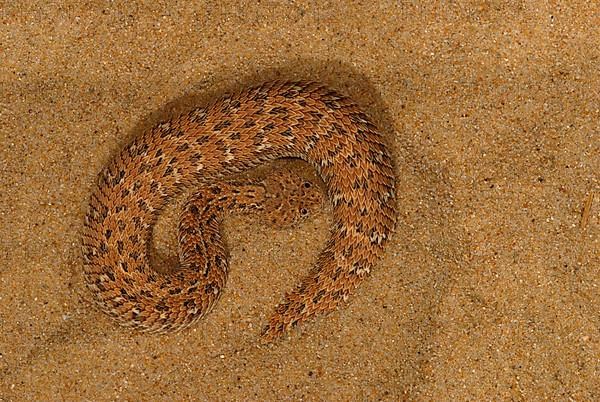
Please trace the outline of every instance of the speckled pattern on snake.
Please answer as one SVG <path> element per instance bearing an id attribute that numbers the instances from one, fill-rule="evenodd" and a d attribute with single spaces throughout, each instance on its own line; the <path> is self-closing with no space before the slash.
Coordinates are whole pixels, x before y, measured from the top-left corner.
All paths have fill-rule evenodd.
<path id="1" fill-rule="evenodd" d="M 198 108 L 160 124 L 134 139 L 99 175 L 98 185 L 93 191 L 83 233 L 84 270 L 86 283 L 100 309 L 123 325 L 150 332 L 176 331 L 188 326 L 210 311 L 223 291 L 228 268 L 218 227 L 219 218 L 207 204 L 190 202 L 183 213 L 179 231 L 181 266 L 169 274 L 160 274 L 149 265 L 148 249 L 153 227 L 162 208 L 187 187 L 208 188 L 232 175 L 279 158 L 300 158 L 312 165 L 324 182 L 333 208 L 333 228 L 312 269 L 275 309 L 262 334 L 265 340 L 273 340 L 294 325 L 316 314 L 334 310 L 363 281 L 380 257 L 395 225 L 395 182 L 392 160 L 379 132 L 362 110 L 350 99 L 320 84 L 304 82 L 270 82 L 220 99 L 206 107 Z M 202 222 L 196 229 L 185 222 Z"/>

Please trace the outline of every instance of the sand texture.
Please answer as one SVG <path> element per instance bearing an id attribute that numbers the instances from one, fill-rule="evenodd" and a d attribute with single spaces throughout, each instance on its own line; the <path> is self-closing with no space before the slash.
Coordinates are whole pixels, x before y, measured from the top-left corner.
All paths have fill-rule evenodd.
<path id="1" fill-rule="evenodd" d="M 0 401 L 41 400 L 433 400 L 533 400 L 600 401 L 600 21 L 598 2 L 495 1 L 419 2 L 349 1 L 68 2 L 8 1 L 0 3 Z M 332 213 L 328 207 L 295 229 L 276 230 L 247 217 L 232 217 L 224 223 L 232 268 L 223 297 L 209 316 L 185 332 L 164 336 L 136 334 L 120 328 L 89 306 L 83 280 L 80 235 L 89 196 L 99 171 L 131 138 L 166 117 L 207 102 L 220 94 L 271 79 L 315 79 L 353 97 L 383 130 L 397 166 L 399 223 L 384 257 L 343 309 L 301 325 L 279 342 L 265 347 L 258 342 L 260 329 L 283 296 L 309 268 L 327 237 Z M 160 261 L 173 261 L 177 209 L 168 208 L 155 230 L 154 246 Z M 307 164 L 292 162 L 293 169 L 311 175 Z"/>

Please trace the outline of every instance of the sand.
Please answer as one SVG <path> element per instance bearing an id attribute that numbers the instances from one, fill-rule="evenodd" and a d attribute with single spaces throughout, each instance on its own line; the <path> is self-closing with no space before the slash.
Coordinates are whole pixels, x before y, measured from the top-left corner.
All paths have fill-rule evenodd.
<path id="1" fill-rule="evenodd" d="M 600 400 L 600 45 L 600 7 L 596 2 L 484 1 L 415 4 L 387 1 L 137 2 L 18 2 L 3 2 L 0 17 L 0 400 L 557 400 L 585 401 Z M 135 135 L 168 115 L 202 104 L 227 91 L 275 78 L 319 80 L 351 96 L 367 110 L 385 134 L 397 165 L 399 224 L 384 258 L 343 309 L 305 324 L 271 347 L 258 344 L 258 333 L 274 306 L 308 268 L 327 236 L 332 216 L 327 208 L 293 231 L 260 226 L 254 219 L 231 217 L 225 225 L 231 256 L 231 274 L 225 293 L 213 312 L 190 330 L 170 336 L 138 335 L 118 327 L 87 304 L 81 269 L 80 233 L 87 202 L 99 170 Z M 167 255 L 175 254 L 168 215 L 156 232 L 156 248 Z"/>

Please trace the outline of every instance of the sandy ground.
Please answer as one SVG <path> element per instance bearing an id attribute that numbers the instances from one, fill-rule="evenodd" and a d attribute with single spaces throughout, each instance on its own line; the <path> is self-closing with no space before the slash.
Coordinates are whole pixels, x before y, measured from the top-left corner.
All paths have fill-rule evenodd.
<path id="1" fill-rule="evenodd" d="M 412 4 L 393 1 L 319 1 L 103 2 L 2 2 L 0 11 L 0 400 L 484 400 L 600 400 L 600 371 L 600 7 L 594 2 L 499 1 Z M 81 271 L 80 232 L 88 198 L 98 172 L 132 136 L 169 115 L 209 100 L 226 91 L 273 78 L 320 80 L 356 99 L 385 132 L 397 165 L 399 224 L 382 262 L 344 308 L 301 326 L 282 341 L 266 348 L 257 342 L 259 330 L 285 291 L 307 270 L 327 236 L 331 216 L 326 210 L 292 231 L 258 226 L 255 220 L 232 217 L 225 226 L 231 254 L 231 274 L 225 294 L 211 315 L 190 330 L 170 336 L 135 335 L 118 327 L 86 304 Z M 174 255 L 168 224 L 157 229 L 157 248 Z"/>

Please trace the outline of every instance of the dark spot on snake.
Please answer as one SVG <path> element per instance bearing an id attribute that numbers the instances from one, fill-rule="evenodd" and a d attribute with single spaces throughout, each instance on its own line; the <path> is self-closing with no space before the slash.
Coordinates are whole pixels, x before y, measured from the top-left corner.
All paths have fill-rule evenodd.
<path id="1" fill-rule="evenodd" d="M 352 267 L 352 271 L 356 271 L 362 268 L 370 267 L 369 266 L 369 262 L 364 259 L 359 260 L 361 261 L 357 261 L 353 263 Z"/>
<path id="2" fill-rule="evenodd" d="M 287 108 L 286 108 L 283 106 L 274 106 L 269 112 L 269 114 L 274 115 L 282 115 L 287 113 Z"/>
<path id="3" fill-rule="evenodd" d="M 113 272 L 109 271 L 107 272 L 106 273 L 106 274 L 111 281 L 115 281 L 115 277 Z"/>
<path id="4" fill-rule="evenodd" d="M 229 152 L 231 155 L 235 155 L 237 153 L 238 149 L 238 148 L 234 146 L 230 146 L 229 148 Z"/>
<path id="5" fill-rule="evenodd" d="M 339 102 L 342 98 L 339 95 L 332 91 L 327 91 L 329 92 L 324 95 L 323 96 L 323 102 L 328 108 L 333 109 L 339 109 L 341 106 Z"/>
<path id="6" fill-rule="evenodd" d="M 183 152 L 189 149 L 189 145 L 187 142 L 178 146 L 176 149 L 179 152 Z"/>
<path id="7" fill-rule="evenodd" d="M 297 96 L 299 92 L 296 88 L 289 88 L 281 93 L 282 96 L 288 99 L 289 99 L 293 98 Z"/>
<path id="8" fill-rule="evenodd" d="M 169 309 L 165 303 L 164 299 L 160 299 L 162 300 L 155 305 L 155 306 L 158 311 L 164 311 Z"/>
<path id="9" fill-rule="evenodd" d="M 129 152 L 131 156 L 140 156 L 145 155 L 148 150 L 148 144 L 144 144 L 140 145 L 141 144 L 133 143 L 129 148 Z"/>
<path id="10" fill-rule="evenodd" d="M 122 255 L 124 245 L 123 242 L 124 241 L 118 240 L 117 243 L 117 249 L 120 255 L 121 253 Z"/>
<path id="11" fill-rule="evenodd" d="M 348 165 L 352 168 L 356 168 L 357 166 L 357 164 L 355 160 L 354 155 L 349 155 L 346 157 L 346 161 Z"/>
<path id="12" fill-rule="evenodd" d="M 152 192 L 156 192 L 158 190 L 159 184 L 158 182 L 153 180 L 151 183 L 150 188 L 150 189 Z"/>
<path id="13" fill-rule="evenodd" d="M 380 151 L 378 151 L 371 149 L 368 152 L 368 160 L 373 163 L 376 164 L 381 164 L 383 161 L 383 153 Z"/>
<path id="14" fill-rule="evenodd" d="M 187 290 L 187 293 L 190 294 L 196 292 L 197 288 L 197 286 L 191 286 L 193 287 L 189 287 Z"/>
<path id="15" fill-rule="evenodd" d="M 342 300 L 345 298 L 343 297 L 347 295 L 347 292 L 342 290 L 341 290 L 334 292 L 332 295 L 333 298 L 337 300 Z"/>
<path id="16" fill-rule="evenodd" d="M 145 161 L 141 161 L 139 167 L 139 171 L 143 173 L 144 172 L 149 172 L 153 170 L 153 166 L 150 165 L 150 164 Z"/>
<path id="17" fill-rule="evenodd" d="M 196 139 L 196 143 L 199 145 L 201 145 L 207 142 L 209 138 L 209 136 L 207 135 L 201 135 Z"/>
<path id="18" fill-rule="evenodd" d="M 105 205 L 101 205 L 100 208 L 100 216 L 104 221 L 108 216 L 108 207 Z"/>
<path id="19" fill-rule="evenodd" d="M 369 237 L 371 244 L 380 244 L 382 240 L 382 237 L 383 235 L 375 230 L 376 229 L 371 229 L 369 232 Z"/>
<path id="20" fill-rule="evenodd" d="M 143 199 L 139 199 L 137 205 L 138 203 L 138 206 L 141 210 L 146 211 L 147 209 L 147 204 L 145 200 Z"/>
<path id="21" fill-rule="evenodd" d="M 255 147 L 261 145 L 263 142 L 265 138 L 265 134 L 262 132 L 258 132 L 260 133 L 256 133 L 255 137 L 253 139 L 253 144 Z"/>
<path id="22" fill-rule="evenodd" d="M 362 222 L 358 222 L 355 226 L 355 228 L 356 232 L 361 233 L 363 232 L 363 224 Z"/>
<path id="23" fill-rule="evenodd" d="M 245 121 L 242 127 L 245 128 L 250 128 L 256 125 L 256 122 L 253 120 L 250 119 Z"/>
<path id="24" fill-rule="evenodd" d="M 124 198 L 128 196 L 130 192 L 129 189 L 123 189 L 121 193 L 121 196 Z"/>
<path id="25" fill-rule="evenodd" d="M 332 276 L 332 278 L 335 282 L 338 279 L 341 274 L 343 270 L 342 267 L 338 266 L 337 266 Z"/>
<path id="26" fill-rule="evenodd" d="M 213 293 L 214 289 L 214 287 L 212 283 L 206 284 L 204 288 L 205 294 L 209 295 Z"/>
<path id="27" fill-rule="evenodd" d="M 297 293 L 299 293 L 301 294 L 305 292 L 308 286 L 308 283 L 306 281 L 302 281 L 298 286 L 297 289 Z"/>
<path id="28" fill-rule="evenodd" d="M 368 214 L 368 212 L 366 208 L 362 208 L 360 212 L 360 215 L 363 216 L 367 216 Z"/>
<path id="29" fill-rule="evenodd" d="M 211 192 L 216 195 L 217 193 L 218 195 L 221 191 L 221 190 L 219 186 L 212 186 L 210 189 Z"/>
<path id="30" fill-rule="evenodd" d="M 366 141 L 369 137 L 369 132 L 361 128 L 359 128 L 356 132 L 355 136 L 356 136 L 357 141 L 361 143 Z"/>
<path id="31" fill-rule="evenodd" d="M 360 123 L 364 123 L 368 122 L 368 118 L 364 112 L 356 112 L 349 114 L 349 117 L 352 122 L 356 124 Z"/>
<path id="32" fill-rule="evenodd" d="M 194 109 L 190 114 L 190 120 L 193 122 L 200 124 L 204 123 L 206 119 L 207 115 L 205 110 L 203 109 Z"/>
<path id="33" fill-rule="evenodd" d="M 158 157 L 159 157 L 163 155 L 163 150 L 160 148 L 156 151 L 155 156 Z"/>
<path id="34" fill-rule="evenodd" d="M 135 192 L 137 192 L 141 187 L 141 183 L 138 181 L 136 181 L 133 186 L 132 190 Z"/>
<path id="35" fill-rule="evenodd" d="M 215 125 L 214 128 L 215 131 L 219 131 L 230 126 L 232 124 L 230 120 L 227 120 L 225 119 Z"/>
<path id="36" fill-rule="evenodd" d="M 181 293 L 181 289 L 179 288 L 173 288 L 169 289 L 168 293 L 171 295 L 179 294 Z"/>
<path id="37" fill-rule="evenodd" d="M 273 130 L 275 128 L 275 124 L 273 123 L 269 123 L 263 127 L 263 131 L 267 132 Z"/>
<path id="38" fill-rule="evenodd" d="M 171 135 L 172 131 L 171 126 L 170 128 L 170 123 L 164 123 L 158 126 L 159 129 L 161 138 L 166 138 Z"/>
<path id="39" fill-rule="evenodd" d="M 193 236 L 197 234 L 196 229 L 195 227 L 190 226 L 186 226 L 184 227 L 180 227 L 180 229 L 178 229 L 186 234 Z"/>
<path id="40" fill-rule="evenodd" d="M 106 239 L 109 240 L 112 234 L 112 230 L 108 229 L 106 229 L 105 234 Z"/>
<path id="41" fill-rule="evenodd" d="M 238 140 L 242 137 L 241 136 L 240 132 L 236 132 L 232 134 L 228 137 L 231 139 L 234 140 Z"/>
<path id="42" fill-rule="evenodd" d="M 193 299 L 189 299 L 184 302 L 184 306 L 187 308 L 191 308 L 195 307 L 195 301 Z"/>
<path id="43" fill-rule="evenodd" d="M 288 128 L 282 132 L 281 135 L 286 136 L 284 137 L 289 137 L 293 138 L 294 136 L 291 129 L 289 128 Z"/>
<path id="44" fill-rule="evenodd" d="M 99 251 L 100 255 L 104 254 L 106 253 L 108 249 L 106 243 L 101 243 L 99 247 Z"/>
<path id="45" fill-rule="evenodd" d="M 195 215 L 198 215 L 199 211 L 196 205 L 192 205 L 189 210 L 190 210 L 191 213 Z"/>
<path id="46" fill-rule="evenodd" d="M 202 249 L 200 244 L 196 244 L 194 247 L 195 252 L 198 254 L 202 254 Z"/>
<path id="47" fill-rule="evenodd" d="M 260 89 L 256 91 L 254 95 L 254 100 L 259 101 L 265 101 L 267 98 L 267 94 Z"/>
<path id="48" fill-rule="evenodd" d="M 112 183 L 113 186 L 120 184 L 120 183 L 124 177 L 125 173 L 125 171 L 124 170 L 120 170 L 117 175 L 117 176 L 113 178 Z"/>
<path id="49" fill-rule="evenodd" d="M 190 162 L 194 164 L 198 163 L 202 158 L 200 153 L 194 153 L 190 158 Z"/>
<path id="50" fill-rule="evenodd" d="M 326 293 L 325 290 L 321 289 L 313 298 L 312 300 L 314 304 L 317 304 L 320 300 L 325 294 Z"/>
<path id="51" fill-rule="evenodd" d="M 141 218 L 139 216 L 135 216 L 133 219 L 134 225 L 138 227 L 141 226 Z"/>
<path id="52" fill-rule="evenodd" d="M 215 144 L 218 150 L 224 153 L 227 152 L 228 148 L 225 143 L 223 139 L 220 139 L 216 141 Z"/>
<path id="53" fill-rule="evenodd" d="M 208 277 L 208 276 L 211 271 L 213 266 L 213 262 L 210 260 L 206 260 L 203 270 L 203 274 L 205 278 Z"/>
<path id="54" fill-rule="evenodd" d="M 129 255 L 129 257 L 135 261 L 139 258 L 139 253 L 137 252 L 131 252 Z M 149 276 L 149 279 L 153 278 L 151 277 L 153 276 Z"/>

